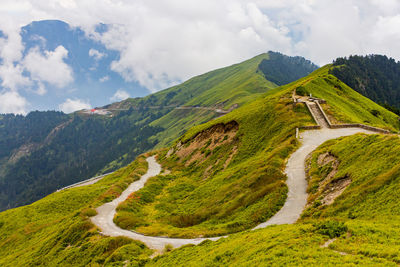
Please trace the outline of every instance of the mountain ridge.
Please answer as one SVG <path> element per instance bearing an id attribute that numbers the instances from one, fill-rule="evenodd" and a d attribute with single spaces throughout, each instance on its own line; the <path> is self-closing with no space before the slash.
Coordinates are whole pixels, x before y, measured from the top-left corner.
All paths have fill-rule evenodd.
<path id="1" fill-rule="evenodd" d="M 228 108 L 249 102 L 260 94 L 278 86 L 266 80 L 258 70 L 258 66 L 263 59 L 268 59 L 268 54 L 262 54 L 249 60 L 210 72 L 190 79 L 182 84 L 142 98 L 130 99 L 104 108 L 115 108 L 124 110 L 116 110 L 108 115 L 99 115 L 91 112 L 84 114 L 77 112 L 67 115 L 61 115 L 64 121 L 73 120 L 69 124 L 56 134 L 50 143 L 35 150 L 21 158 L 14 164 L 2 165 L 3 174 L 0 178 L 0 210 L 11 207 L 30 203 L 62 187 L 97 175 L 102 173 L 106 173 L 126 165 L 140 154 L 156 146 L 160 148 L 172 142 L 187 130 L 194 125 L 206 122 L 221 115 L 216 109 L 176 109 L 168 106 L 172 104 L 198 106 L 203 105 L 221 108 Z M 8 161 L 17 147 L 12 146 L 5 139 L 8 135 L 15 136 L 22 151 L 22 138 L 19 128 L 15 128 L 15 132 L 5 134 L 0 142 L 3 146 L 3 155 L 0 163 Z M 14 122 L 10 120 L 0 120 L 0 131 L 10 127 Z M 28 123 L 31 128 L 27 133 L 29 138 L 29 131 L 34 131 L 38 124 Z M 149 106 L 160 106 L 160 109 L 150 109 Z M 39 143 L 44 143 L 45 138 L 43 134 Z M 209 97 L 213 91 L 217 92 L 213 97 Z M 29 147 L 31 145 L 28 141 L 24 144 Z M 48 128 L 47 135 L 52 130 Z M 58 125 L 54 124 L 53 129 Z M 130 107 L 140 107 L 135 109 Z"/>

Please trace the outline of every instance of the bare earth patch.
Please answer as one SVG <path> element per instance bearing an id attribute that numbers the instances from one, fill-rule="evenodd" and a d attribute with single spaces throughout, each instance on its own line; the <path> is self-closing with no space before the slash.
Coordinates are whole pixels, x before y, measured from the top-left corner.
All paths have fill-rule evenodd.
<path id="1" fill-rule="evenodd" d="M 232 121 L 225 124 L 221 123 L 215 125 L 199 133 L 191 139 L 184 143 L 178 143 L 174 150 L 175 151 L 169 151 L 167 155 L 168 156 L 174 153 L 182 160 L 190 157 L 185 163 L 186 167 L 187 166 L 194 162 L 198 162 L 201 163 L 209 156 L 214 149 L 224 144 L 233 142 L 239 127 L 238 122 Z M 229 162 L 233 157 L 235 153 L 236 155 L 235 149 L 234 150 L 231 157 L 227 158 Z"/>
<path id="2" fill-rule="evenodd" d="M 351 184 L 352 180 L 346 176 L 342 178 L 333 180 L 334 176 L 336 175 L 338 170 L 339 162 L 336 157 L 331 154 L 327 152 L 319 155 L 317 160 L 317 164 L 321 167 L 326 166 L 324 165 L 331 164 L 331 170 L 321 182 L 320 182 L 317 194 L 322 197 L 321 204 L 324 205 L 331 205 L 337 197 L 339 197 L 350 184 Z"/>

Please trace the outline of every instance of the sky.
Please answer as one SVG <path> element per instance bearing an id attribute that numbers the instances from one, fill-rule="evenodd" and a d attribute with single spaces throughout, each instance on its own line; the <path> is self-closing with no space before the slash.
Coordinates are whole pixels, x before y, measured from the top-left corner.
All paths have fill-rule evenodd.
<path id="1" fill-rule="evenodd" d="M 252 1 L 238 0 L 86 0 L 0 0 L 0 113 L 11 112 L 25 114 L 30 110 L 30 100 L 23 92 L 31 90 L 37 99 L 44 98 L 54 90 L 69 90 L 68 86 L 78 77 L 67 61 L 68 49 L 62 45 L 45 51 L 32 47 L 28 53 L 23 53 L 26 44 L 21 39 L 21 27 L 35 21 L 52 19 L 64 21 L 72 27 L 79 27 L 87 37 L 118 53 L 118 57 L 107 63 L 111 73 L 119 75 L 125 82 L 138 84 L 150 93 L 163 89 L 205 72 L 242 61 L 269 50 L 276 51 L 289 55 L 300 55 L 319 65 L 330 63 L 335 58 L 352 54 L 383 54 L 400 60 L 400 0 L 256 0 Z M 57 104 L 57 108 L 66 112 L 92 107 L 90 95 L 84 99 L 69 97 L 67 93 L 61 102 Z M 133 87 L 128 90 L 116 89 L 115 94 L 107 98 L 108 102 L 117 101 L 138 94 Z M 104 55 L 96 49 L 89 51 L 89 57 L 100 60 Z M 107 25 L 104 30 L 98 32 L 99 25 Z M 104 75 L 104 83 L 110 77 Z"/>

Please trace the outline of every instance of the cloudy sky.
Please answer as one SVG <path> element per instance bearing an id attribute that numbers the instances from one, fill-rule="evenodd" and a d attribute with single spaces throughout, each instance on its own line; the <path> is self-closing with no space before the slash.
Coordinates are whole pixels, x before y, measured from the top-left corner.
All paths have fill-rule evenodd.
<path id="1" fill-rule="evenodd" d="M 237 0 L 76 0 L 0 0 L 0 72 L 0 113 L 10 112 L 23 113 L 29 111 L 29 101 L 21 92 L 35 85 L 35 94 L 44 97 L 49 93 L 49 86 L 61 90 L 74 81 L 75 75 L 65 60 L 69 52 L 63 45 L 49 51 L 42 51 L 31 49 L 27 55 L 23 55 L 24 44 L 21 40 L 21 27 L 33 21 L 52 19 L 62 20 L 74 27 L 79 27 L 85 32 L 86 36 L 119 53 L 119 57 L 110 63 L 110 71 L 118 74 L 127 82 L 135 82 L 153 92 L 162 89 L 209 70 L 233 64 L 270 50 L 278 51 L 290 55 L 301 55 L 320 65 L 330 63 L 334 58 L 354 54 L 384 54 L 400 60 L 400 0 L 257 0 L 251 1 Z M 90 107 L 90 99 L 66 98 L 58 105 L 59 109 L 69 112 L 79 108 Z M 107 101 L 115 101 L 131 96 L 138 95 L 133 91 L 119 90 Z M 102 53 L 93 49 L 88 55 L 99 60 L 103 57 Z M 100 23 L 108 25 L 107 29 L 100 33 L 96 30 Z M 110 78 L 104 75 L 104 81 Z"/>

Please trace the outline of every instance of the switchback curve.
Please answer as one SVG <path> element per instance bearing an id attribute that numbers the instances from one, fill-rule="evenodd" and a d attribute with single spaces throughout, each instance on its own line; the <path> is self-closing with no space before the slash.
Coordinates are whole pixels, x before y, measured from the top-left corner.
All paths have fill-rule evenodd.
<path id="1" fill-rule="evenodd" d="M 253 230 L 266 227 L 270 225 L 291 224 L 295 223 L 300 216 L 307 202 L 307 183 L 305 175 L 305 160 L 307 156 L 320 145 L 328 140 L 351 135 L 358 133 L 375 134 L 377 133 L 360 128 L 346 128 L 334 129 L 322 128 L 324 129 L 306 131 L 300 134 L 302 145 L 290 156 L 285 169 L 287 176 L 288 195 L 285 203 L 281 210 L 267 221 L 256 226 Z M 176 248 L 188 244 L 192 244 L 196 245 L 205 240 L 217 241 L 220 237 L 187 239 L 179 238 L 157 237 L 147 236 L 131 231 L 122 229 L 115 225 L 113 221 L 116 211 L 117 206 L 126 199 L 132 193 L 144 187 L 147 180 L 151 177 L 158 175 L 161 171 L 161 167 L 156 161 L 154 156 L 146 159 L 148 163 L 148 172 L 142 176 L 140 180 L 134 182 L 116 199 L 97 208 L 97 215 L 91 218 L 92 222 L 101 229 L 102 234 L 110 236 L 124 236 L 144 242 L 149 247 L 161 251 L 167 245 L 171 245 Z"/>

